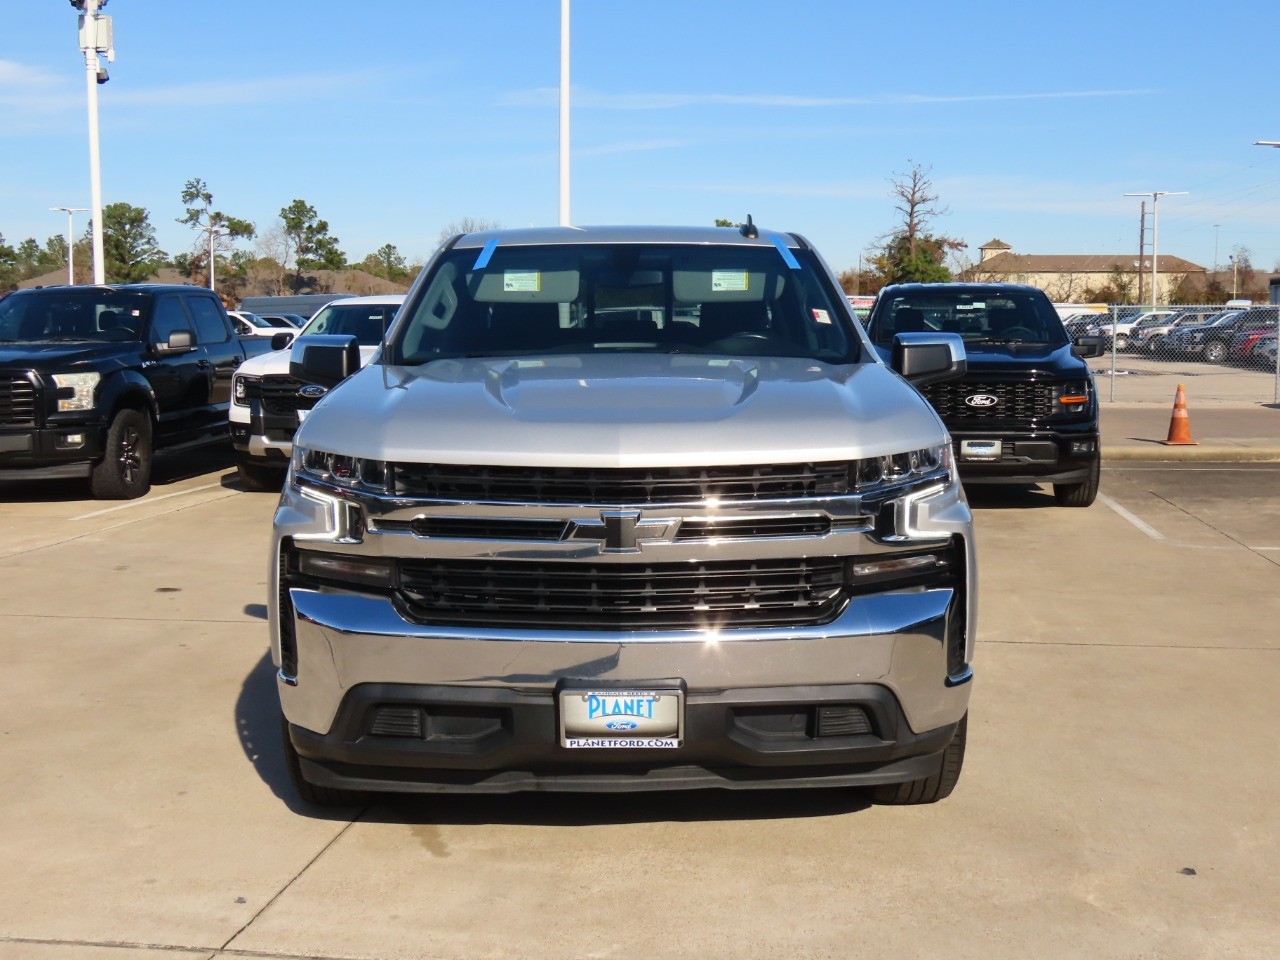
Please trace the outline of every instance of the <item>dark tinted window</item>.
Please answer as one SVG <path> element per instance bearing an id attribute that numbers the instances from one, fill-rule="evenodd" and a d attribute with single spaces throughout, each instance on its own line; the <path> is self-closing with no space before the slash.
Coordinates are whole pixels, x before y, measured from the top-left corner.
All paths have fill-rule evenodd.
<path id="1" fill-rule="evenodd" d="M 575 354 L 611 352 L 691 353 L 737 356 L 797 357 L 836 363 L 856 362 L 859 353 L 843 295 L 834 296 L 815 257 L 807 251 L 793 251 L 787 260 L 774 248 L 743 245 L 614 244 L 497 246 L 488 262 L 477 268 L 480 250 L 465 249 L 449 252 L 437 264 L 425 288 L 396 329 L 395 362 L 420 363 L 446 357 Z"/>
<path id="2" fill-rule="evenodd" d="M 964 287 L 939 284 L 898 292 L 888 291 L 879 298 L 868 324 L 868 331 L 875 343 L 888 346 L 892 344 L 895 334 L 911 332 L 943 332 L 959 334 L 967 342 L 1019 342 L 1061 345 L 1068 342 L 1062 323 L 1048 298 L 1041 292 Z"/>
<path id="3" fill-rule="evenodd" d="M 389 327 L 400 306 L 395 304 L 348 304 L 324 306 L 303 329 L 304 334 L 325 334 L 355 336 L 360 345 L 371 346 L 381 344 L 384 327 Z"/>
<path id="4" fill-rule="evenodd" d="M 20 342 L 53 341 L 137 341 L 144 326 L 149 299 L 147 295 L 98 289 L 79 290 L 58 289 L 14 294 L 0 301 L 0 341 Z"/>
<path id="5" fill-rule="evenodd" d="M 181 300 L 177 295 L 162 295 L 156 299 L 151 324 L 151 343 L 166 343 L 172 332 L 183 332 L 192 333 L 191 325 Z"/>
<path id="6" fill-rule="evenodd" d="M 220 309 L 216 302 L 208 297 L 193 297 L 188 300 L 188 307 L 195 321 L 198 333 L 198 342 L 203 344 L 224 343 L 231 337 Z"/>

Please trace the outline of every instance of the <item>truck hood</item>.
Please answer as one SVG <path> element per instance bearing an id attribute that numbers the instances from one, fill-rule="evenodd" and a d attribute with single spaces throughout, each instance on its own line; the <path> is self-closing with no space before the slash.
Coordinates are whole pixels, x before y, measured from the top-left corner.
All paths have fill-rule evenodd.
<path id="1" fill-rule="evenodd" d="M 829 365 L 805 359 L 739 359 L 709 356 L 616 354 L 515 359 L 441 360 L 418 366 L 370 365 L 337 387 L 311 411 L 295 439 L 295 444 L 355 456 L 392 461 L 594 467 L 712 465 L 844 459 L 906 451 L 942 443 L 947 433 L 934 412 L 914 389 L 883 364 Z"/>
<path id="2" fill-rule="evenodd" d="M 1021 374 L 1038 373 L 1055 377 L 1085 377 L 1088 371 L 1087 364 L 1073 353 L 1070 345 L 1050 346 L 1039 344 L 989 344 L 965 343 L 968 366 L 967 379 L 990 374 Z"/>
<path id="3" fill-rule="evenodd" d="M 278 351 L 272 351 L 246 360 L 238 369 L 238 374 L 258 377 L 266 375 L 284 375 L 289 373 L 291 348 Z M 360 346 L 361 366 L 368 364 L 379 348 L 379 346 Z"/>
<path id="4" fill-rule="evenodd" d="M 48 342 L 0 343 L 0 368 L 33 368 L 39 370 L 61 369 L 80 364 L 95 366 L 108 362 L 125 354 L 136 355 L 140 347 L 138 343 L 104 342 Z"/>

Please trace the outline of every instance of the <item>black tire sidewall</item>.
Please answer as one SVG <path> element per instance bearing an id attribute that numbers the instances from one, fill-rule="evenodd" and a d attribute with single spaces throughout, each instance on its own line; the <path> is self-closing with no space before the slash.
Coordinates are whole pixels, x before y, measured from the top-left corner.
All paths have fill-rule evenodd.
<path id="1" fill-rule="evenodd" d="M 91 494 L 100 499 L 134 499 L 145 495 L 149 490 L 153 456 L 153 432 L 149 415 L 133 408 L 125 408 L 116 412 L 107 431 L 103 459 L 93 467 L 90 476 Z M 132 481 L 127 478 L 122 462 L 124 438 L 132 427 L 138 434 L 137 454 L 140 468 Z"/>

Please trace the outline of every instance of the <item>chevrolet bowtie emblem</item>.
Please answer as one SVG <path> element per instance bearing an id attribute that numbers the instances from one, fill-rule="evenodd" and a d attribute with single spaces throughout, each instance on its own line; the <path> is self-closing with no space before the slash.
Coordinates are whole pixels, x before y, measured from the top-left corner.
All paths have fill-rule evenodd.
<path id="1" fill-rule="evenodd" d="M 643 544 L 672 542 L 679 525 L 679 519 L 641 519 L 641 511 L 602 511 L 599 520 L 571 520 L 565 538 L 569 540 L 593 540 L 601 543 L 601 553 L 624 553 L 639 552 Z"/>

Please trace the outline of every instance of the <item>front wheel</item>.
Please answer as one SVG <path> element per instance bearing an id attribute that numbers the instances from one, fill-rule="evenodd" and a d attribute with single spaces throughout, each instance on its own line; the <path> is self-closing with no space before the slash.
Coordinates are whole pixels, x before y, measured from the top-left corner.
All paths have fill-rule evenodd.
<path id="1" fill-rule="evenodd" d="M 1093 461 L 1088 479 L 1084 482 L 1068 484 L 1053 484 L 1054 495 L 1059 505 L 1069 507 L 1088 507 L 1095 501 L 1098 491 L 1100 476 L 1100 458 Z"/>
<path id="2" fill-rule="evenodd" d="M 134 499 L 144 495 L 149 491 L 152 462 L 152 429 L 150 417 L 142 411 L 126 408 L 116 413 L 107 432 L 103 460 L 92 468 L 90 476 L 90 493 L 96 499 Z"/>
<path id="3" fill-rule="evenodd" d="M 1215 363 L 1221 363 L 1225 358 L 1227 350 L 1226 346 L 1223 342 L 1215 341 L 1206 345 L 1204 353 L 1204 358 L 1206 362 Z"/>
<path id="4" fill-rule="evenodd" d="M 1119 352 L 1124 352 L 1129 348 L 1130 344 L 1129 337 L 1125 334 L 1117 334 L 1115 338 L 1115 349 Z"/>
<path id="5" fill-rule="evenodd" d="M 952 792 L 959 778 L 963 764 L 967 735 L 967 712 L 962 718 L 951 741 L 943 752 L 939 771 L 931 776 L 902 783 L 881 785 L 873 789 L 872 798 L 877 804 L 892 805 L 910 805 L 932 803 L 948 797 Z"/>

